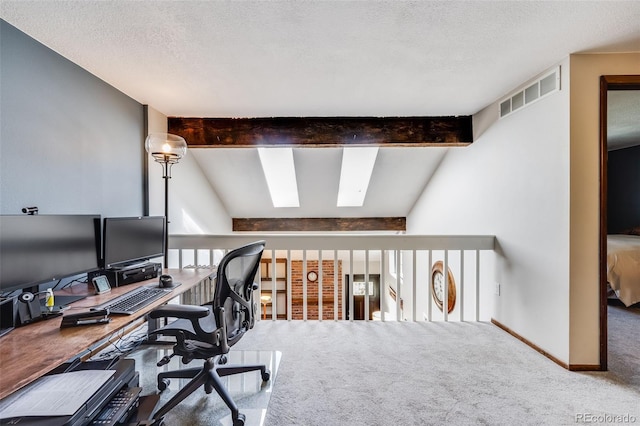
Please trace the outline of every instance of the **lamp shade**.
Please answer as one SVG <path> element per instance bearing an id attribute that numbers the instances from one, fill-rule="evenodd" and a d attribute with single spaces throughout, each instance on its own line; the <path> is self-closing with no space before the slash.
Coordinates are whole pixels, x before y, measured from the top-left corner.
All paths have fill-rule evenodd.
<path id="1" fill-rule="evenodd" d="M 165 133 L 150 133 L 145 140 L 145 148 L 147 152 L 153 156 L 156 161 L 166 163 L 177 163 L 186 154 L 187 146 L 185 139 L 177 135 Z"/>

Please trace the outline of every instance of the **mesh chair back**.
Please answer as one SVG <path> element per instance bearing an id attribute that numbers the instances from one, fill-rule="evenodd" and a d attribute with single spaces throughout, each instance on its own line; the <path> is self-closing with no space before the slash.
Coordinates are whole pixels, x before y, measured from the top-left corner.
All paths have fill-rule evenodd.
<path id="1" fill-rule="evenodd" d="M 253 327 L 258 309 L 257 304 L 253 300 L 253 295 L 255 278 L 265 245 L 265 241 L 258 241 L 228 252 L 218 265 L 216 287 L 213 302 L 213 307 L 218 324 L 226 323 L 227 342 L 230 347 L 237 342 L 245 332 Z"/>

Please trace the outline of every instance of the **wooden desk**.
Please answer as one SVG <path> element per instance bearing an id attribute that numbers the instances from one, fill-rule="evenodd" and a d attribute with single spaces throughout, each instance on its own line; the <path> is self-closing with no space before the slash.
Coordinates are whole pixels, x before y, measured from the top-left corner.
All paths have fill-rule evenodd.
<path id="1" fill-rule="evenodd" d="M 172 299 L 197 285 L 203 280 L 215 273 L 213 269 L 184 269 L 164 271 L 173 276 L 174 281 L 183 283 L 169 294 L 151 304 L 133 315 L 111 315 L 112 321 L 108 324 L 82 326 L 60 329 L 61 316 L 33 323 L 17 328 L 0 338 L 0 399 L 5 397 L 45 374 L 54 368 L 70 360 L 141 318 L 152 309 Z M 115 288 L 109 293 L 96 296 L 92 286 L 80 284 L 72 287 L 73 292 L 67 294 L 92 294 L 86 298 L 71 304 L 71 308 L 64 313 L 76 313 L 88 311 L 90 307 L 106 302 L 137 287 L 159 282 L 155 279 Z"/>

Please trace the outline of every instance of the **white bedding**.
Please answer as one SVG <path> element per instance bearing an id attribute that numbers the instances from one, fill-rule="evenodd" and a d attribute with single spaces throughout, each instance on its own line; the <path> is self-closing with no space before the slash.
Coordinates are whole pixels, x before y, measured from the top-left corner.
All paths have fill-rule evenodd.
<path id="1" fill-rule="evenodd" d="M 610 286 L 615 292 L 617 297 L 627 306 L 640 302 L 640 236 L 630 235 L 608 235 L 607 242 L 607 279 Z"/>

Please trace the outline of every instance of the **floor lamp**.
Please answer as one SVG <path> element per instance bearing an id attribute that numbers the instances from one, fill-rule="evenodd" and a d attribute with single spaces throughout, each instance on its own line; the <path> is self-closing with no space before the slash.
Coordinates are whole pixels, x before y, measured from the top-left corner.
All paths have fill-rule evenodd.
<path id="1" fill-rule="evenodd" d="M 171 166 L 177 163 L 186 154 L 187 148 L 187 144 L 184 138 L 176 135 L 164 133 L 150 133 L 145 140 L 145 150 L 153 157 L 155 161 L 161 164 L 163 172 L 163 178 L 165 181 L 165 220 L 166 224 L 165 228 L 164 253 L 164 267 L 168 269 L 168 246 L 169 224 L 168 196 L 169 190 L 169 180 L 171 177 Z"/>

